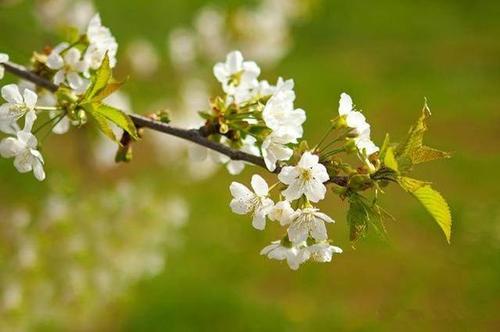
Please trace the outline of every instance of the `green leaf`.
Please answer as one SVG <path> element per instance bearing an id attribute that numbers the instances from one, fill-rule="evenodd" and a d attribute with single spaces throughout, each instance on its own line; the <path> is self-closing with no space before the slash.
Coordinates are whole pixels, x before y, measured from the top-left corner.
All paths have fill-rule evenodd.
<path id="1" fill-rule="evenodd" d="M 427 129 L 427 120 L 431 114 L 426 101 L 422 110 L 422 114 L 415 125 L 411 127 L 405 140 L 398 145 L 395 150 L 395 156 L 398 163 L 399 169 L 402 174 L 408 173 L 414 165 L 434 160 L 451 157 L 449 153 L 428 147 L 423 145 L 423 140 L 424 134 Z"/>
<path id="2" fill-rule="evenodd" d="M 200 117 L 206 120 L 210 120 L 214 117 L 212 115 L 208 113 L 203 111 L 199 111 L 198 114 Z"/>
<path id="3" fill-rule="evenodd" d="M 428 185 L 420 188 L 413 192 L 413 194 L 433 217 L 439 225 L 443 231 L 448 242 L 450 244 L 451 236 L 451 232 L 452 220 L 451 213 L 449 207 L 447 203 L 441 194 L 433 189 Z"/>
<path id="4" fill-rule="evenodd" d="M 384 165 L 389 168 L 397 172 L 399 172 L 399 169 L 398 162 L 395 157 L 394 153 L 394 149 L 392 147 L 388 147 L 386 150 L 385 156 L 384 159 Z"/>
<path id="5" fill-rule="evenodd" d="M 358 241 L 361 237 L 365 236 L 367 230 L 369 217 L 367 212 L 362 201 L 358 198 L 353 198 L 358 196 L 354 196 L 349 199 L 350 204 L 349 209 L 347 215 L 347 220 L 350 230 L 350 241 L 354 242 Z"/>
<path id="6" fill-rule="evenodd" d="M 424 186 L 429 185 L 429 182 L 422 181 L 407 177 L 403 176 L 399 176 L 397 180 L 401 187 L 405 190 L 411 193 Z"/>
<path id="7" fill-rule="evenodd" d="M 99 113 L 90 111 L 87 113 L 91 114 L 92 118 L 96 121 L 98 127 L 101 132 L 112 140 L 118 143 L 118 139 L 116 137 L 109 124 L 109 123 L 106 118 Z"/>
<path id="8" fill-rule="evenodd" d="M 394 153 L 399 165 L 399 169 L 401 173 L 405 173 L 411 170 L 413 165 L 412 158 L 413 153 L 422 147 L 424 134 L 427 129 L 426 121 L 430 116 L 431 114 L 426 101 L 425 103 L 421 115 L 416 124 L 412 127 L 410 129 L 405 139 L 395 148 Z"/>
<path id="9" fill-rule="evenodd" d="M 95 96 L 96 96 L 102 91 L 106 88 L 112 76 L 112 71 L 110 66 L 108 54 L 105 54 L 104 58 L 100 67 L 96 71 L 93 77 L 90 85 L 84 94 L 83 99 L 85 102 L 89 102 L 93 100 Z"/>
<path id="10" fill-rule="evenodd" d="M 102 101 L 102 100 L 115 92 L 122 87 L 125 82 L 123 81 L 114 81 L 111 79 L 112 82 L 110 82 L 98 93 L 92 98 L 92 102 Z"/>
<path id="11" fill-rule="evenodd" d="M 379 156 L 380 160 L 384 160 L 385 158 L 386 153 L 388 148 L 389 148 L 390 144 L 390 137 L 388 133 L 387 132 L 383 142 L 382 147 L 381 145 Z"/>
<path id="12" fill-rule="evenodd" d="M 347 221 L 350 228 L 350 241 L 355 242 L 365 236 L 368 230 L 368 226 L 371 225 L 377 232 L 380 236 L 385 237 L 385 227 L 383 223 L 383 218 L 387 215 L 384 210 L 379 207 L 375 202 L 369 203 L 366 198 L 359 194 L 354 193 L 349 196 L 350 206 L 347 215 Z"/>
<path id="13" fill-rule="evenodd" d="M 93 103 L 91 109 L 92 115 L 96 115 L 100 116 L 108 120 L 124 130 L 130 134 L 130 136 L 136 140 L 139 138 L 136 127 L 129 116 L 124 112 L 120 110 L 105 104 Z"/>
<path id="14" fill-rule="evenodd" d="M 448 242 L 450 244 L 452 220 L 450 209 L 446 201 L 440 193 L 432 188 L 428 183 L 421 181 L 405 177 L 400 177 L 399 182 L 402 187 L 420 201 L 420 202 L 436 221 L 444 233 Z"/>
<path id="15" fill-rule="evenodd" d="M 428 107 L 427 102 L 425 102 L 421 115 L 414 126 L 411 127 L 406 138 L 398 145 L 395 151 L 395 156 L 405 156 L 411 154 L 411 152 L 418 148 L 422 146 L 424 132 L 427 130 L 427 126 L 426 121 L 430 117 L 431 113 Z"/>
<path id="16" fill-rule="evenodd" d="M 413 152 L 412 157 L 411 155 L 412 163 L 414 164 L 418 164 L 426 162 L 440 159 L 449 158 L 451 157 L 451 154 L 447 152 L 442 151 L 432 148 L 426 146 L 422 146 L 422 147 Z"/>

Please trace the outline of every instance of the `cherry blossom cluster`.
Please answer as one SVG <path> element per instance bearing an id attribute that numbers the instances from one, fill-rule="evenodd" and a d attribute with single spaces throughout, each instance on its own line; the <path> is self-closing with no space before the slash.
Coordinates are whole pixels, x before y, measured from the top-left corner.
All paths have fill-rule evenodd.
<path id="1" fill-rule="evenodd" d="M 263 249 L 262 253 L 272 259 L 286 260 L 293 270 L 306 261 L 330 262 L 333 254 L 343 252 L 340 248 L 331 245 L 327 233 L 326 224 L 335 222 L 313 205 L 324 199 L 327 190 L 325 185 L 331 177 L 325 165 L 331 165 L 330 174 L 336 174 L 346 168 L 332 164 L 335 156 L 342 152 L 356 154 L 363 163 L 367 174 L 377 170 L 376 153 L 380 150 L 370 138 L 370 127 L 362 113 L 356 110 L 349 95 L 342 92 L 339 103 L 338 115 L 334 118 L 330 129 L 322 141 L 312 149 L 303 146 L 299 141 L 303 135 L 303 124 L 306 119 L 306 111 L 295 107 L 294 82 L 280 77 L 274 86 L 265 80 L 259 80 L 261 70 L 255 62 L 245 60 L 240 51 L 233 51 L 227 55 L 225 62 L 217 63 L 212 70 L 225 95 L 213 99 L 211 112 L 201 114 L 207 120 L 206 127 L 215 128 L 212 139 L 240 150 L 263 158 L 266 168 L 273 173 L 278 173 L 278 181 L 271 188 L 285 187 L 278 194 L 279 198 L 276 203 L 270 196 L 270 189 L 264 179 L 257 175 L 252 176 L 252 190 L 237 182 L 231 183 L 230 190 L 232 195 L 231 208 L 236 214 L 252 214 L 252 226 L 261 231 L 265 228 L 267 219 L 274 221 L 287 228 L 286 237 Z M 227 163 L 229 172 L 237 175 L 243 168 L 245 163 L 224 158 L 218 160 Z M 330 138 L 332 131 L 339 133 L 335 139 Z"/>
<path id="2" fill-rule="evenodd" d="M 303 134 L 302 125 L 306 119 L 305 111 L 294 106 L 295 96 L 293 80 L 278 79 L 274 86 L 265 80 L 258 80 L 261 71 L 258 65 L 252 61 L 245 61 L 240 51 L 233 51 L 227 55 L 225 62 L 216 64 L 213 70 L 215 77 L 221 84 L 225 95 L 214 100 L 212 104 L 212 113 L 202 115 L 212 121 L 217 128 L 218 132 L 217 138 L 220 142 L 248 153 L 263 157 L 267 167 L 271 172 L 276 169 L 277 162 L 289 160 L 293 154 L 293 150 L 290 146 L 296 145 Z M 231 174 L 238 174 L 244 169 L 244 163 L 240 161 L 232 161 L 228 158 L 217 156 L 221 162 L 226 163 Z"/>
<path id="3" fill-rule="evenodd" d="M 173 70 L 178 73 L 175 82 L 177 94 L 174 94 L 169 102 L 171 109 L 171 123 L 182 128 L 198 128 L 204 124 L 195 111 L 206 109 L 207 101 L 211 95 L 211 81 L 208 75 L 207 67 L 218 61 L 230 51 L 236 49 L 259 63 L 265 70 L 272 69 L 289 53 L 294 37 L 290 30 L 297 21 L 306 21 L 316 6 L 317 0 L 259 0 L 252 4 L 244 3 L 229 7 L 221 5 L 206 4 L 196 12 L 190 26 L 180 26 L 169 32 L 167 47 Z M 236 173 L 243 167 L 243 163 L 230 161 L 224 156 L 210 153 L 210 158 L 206 158 L 207 153 L 182 142 L 156 133 L 150 133 L 156 136 L 152 142 L 160 162 L 169 166 L 177 164 L 187 172 L 191 180 L 197 181 L 209 178 L 220 168 L 221 163 L 226 164 L 232 173 Z M 141 52 L 146 54 L 147 48 L 142 47 Z M 140 65 L 145 67 L 147 62 L 143 60 Z M 136 76 L 140 74 L 133 66 Z M 255 151 L 251 144 L 246 146 Z M 137 50 L 133 56 L 138 57 Z M 191 158 L 184 158 L 187 154 Z"/>
<path id="4" fill-rule="evenodd" d="M 10 136 L 0 140 L 0 155 L 5 158 L 14 158 L 14 165 L 19 172 L 24 173 L 33 171 L 35 178 L 42 182 L 45 178 L 44 160 L 39 148 L 41 143 L 37 135 L 43 130 L 59 134 L 64 134 L 69 130 L 71 125 L 80 126 L 86 122 L 86 116 L 83 111 L 74 109 L 71 102 L 84 93 L 89 86 L 91 77 L 101 65 L 106 55 L 109 60 L 109 66 L 114 67 L 116 63 L 116 56 L 118 44 L 108 28 L 102 25 L 100 17 L 97 13 L 90 21 L 84 34 L 70 42 L 63 42 L 46 53 L 35 53 L 33 60 L 33 69 L 41 75 L 51 80 L 55 84 L 66 88 L 68 93 L 62 98 L 58 98 L 53 94 L 44 90 L 37 93 L 35 86 L 23 82 L 19 84 L 9 84 L 1 87 L 1 95 L 4 101 L 0 106 L 0 131 Z M 0 53 L 0 63 L 7 63 L 9 59 L 8 55 Z M 48 119 L 35 128 L 35 123 L 40 118 Z M 0 65 L 0 80 L 4 75 L 4 67 Z M 23 119 L 24 123 L 22 129 L 19 124 Z"/>
<path id="5" fill-rule="evenodd" d="M 282 169 L 278 176 L 279 181 L 288 187 L 278 195 L 284 199 L 276 203 L 270 198 L 270 191 L 268 185 L 263 178 L 258 175 L 254 175 L 251 182 L 253 191 L 238 182 L 233 182 L 229 188 L 233 197 L 230 205 L 233 212 L 239 214 L 252 214 L 252 226 L 259 230 L 265 229 L 267 219 L 277 222 L 282 226 L 287 227 L 287 233 L 282 240 L 274 242 L 262 250 L 261 254 L 266 255 L 271 259 L 286 260 L 290 268 L 294 270 L 298 269 L 299 265 L 310 259 L 319 262 L 330 262 L 333 254 L 343 252 L 340 248 L 330 244 L 325 223 L 334 223 L 334 220 L 312 205 L 325 198 L 326 188 L 324 184 L 330 179 L 325 167 L 319 163 L 319 157 L 306 151 L 296 166 L 287 166 Z M 278 187 L 275 184 L 272 188 Z"/>

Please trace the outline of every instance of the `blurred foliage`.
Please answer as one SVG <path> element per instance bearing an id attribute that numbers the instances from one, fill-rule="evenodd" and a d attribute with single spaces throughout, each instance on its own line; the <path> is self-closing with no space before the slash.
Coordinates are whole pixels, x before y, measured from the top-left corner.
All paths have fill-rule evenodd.
<path id="1" fill-rule="evenodd" d="M 403 137 L 426 96 L 433 111 L 427 143 L 453 153 L 453 158 L 444 162 L 436 161 L 427 180 L 439 182 L 439 189 L 448 199 L 454 213 L 451 246 L 444 241 L 437 226 L 412 198 L 390 187 L 383 204 L 398 221 L 385 223 L 390 237 L 386 243 L 372 233 L 353 250 L 349 250 L 348 227 L 345 222 L 346 202 L 331 200 L 323 203 L 322 209 L 337 219 L 335 241 L 346 250 L 331 264 L 306 266 L 297 272 L 291 272 L 285 264 L 277 264 L 258 255 L 258 251 L 272 239 L 252 230 L 246 219 L 233 216 L 228 209 L 230 177 L 220 170 L 213 178 L 193 184 L 182 177 L 183 169 L 157 165 L 147 137 L 135 149 L 135 161 L 108 171 L 93 168 L 80 148 L 77 134 L 69 141 L 55 138 L 61 147 L 47 152 L 48 171 L 62 169 L 73 179 L 72 190 L 83 192 L 111 184 L 124 178 L 153 177 L 150 185 L 158 190 L 183 193 L 194 211 L 184 233 L 185 247 L 172 253 L 163 274 L 139 283 L 120 306 L 108 308 L 95 323 L 97 330 L 163 331 L 224 330 L 375 331 L 379 330 L 442 331 L 494 331 L 499 329 L 500 289 L 500 184 L 494 171 L 500 167 L 499 139 L 500 33 L 500 3 L 493 1 L 467 1 L 463 0 L 347 2 L 328 0 L 320 3 L 308 20 L 294 26 L 294 48 L 279 66 L 262 75 L 272 79 L 279 74 L 296 79 L 297 106 L 309 112 L 304 134 L 309 141 L 318 140 L 327 117 L 336 111 L 338 93 L 348 91 L 370 118 L 374 136 L 380 144 L 386 131 L 394 132 L 394 142 Z M 96 3 L 106 25 L 111 27 L 121 45 L 119 52 L 120 59 L 128 43 L 139 37 L 148 39 L 162 56 L 161 66 L 152 78 L 136 80 L 132 76 L 125 88 L 132 98 L 136 112 L 150 108 L 155 101 L 176 93 L 177 73 L 169 66 L 165 47 L 168 31 L 180 25 L 189 25 L 195 13 L 206 1 L 156 1 L 140 6 L 133 0 L 101 0 Z M 0 9 L 0 31 L 12 31 L 1 35 L 0 50 L 9 52 L 14 62 L 27 59 L 32 51 L 57 40 L 39 27 L 33 17 L 30 0 L 14 6 Z M 2 209 L 19 203 L 36 207 L 49 189 L 28 177 L 18 176 L 7 160 L 0 162 Z M 124 78 L 128 72 L 127 65 L 118 65 L 117 78 Z M 237 6 L 244 1 L 212 1 L 220 5 Z M 422 167 L 427 175 L 431 168 Z"/>

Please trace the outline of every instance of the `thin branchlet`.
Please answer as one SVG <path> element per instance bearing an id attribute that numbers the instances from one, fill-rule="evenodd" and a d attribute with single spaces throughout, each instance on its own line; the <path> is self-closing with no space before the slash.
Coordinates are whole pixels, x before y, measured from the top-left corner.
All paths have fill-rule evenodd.
<path id="1" fill-rule="evenodd" d="M 267 169 L 263 158 L 241 151 L 233 149 L 220 143 L 213 141 L 207 137 L 212 133 L 204 127 L 197 129 L 184 129 L 169 125 L 151 118 L 135 114 L 128 114 L 134 124 L 138 128 L 146 128 L 190 141 L 196 144 L 218 152 L 229 157 L 230 159 L 244 161 Z M 33 83 L 52 92 L 56 92 L 59 87 L 50 81 L 28 70 L 22 66 L 11 62 L 1 63 L 7 72 Z M 332 176 L 328 182 L 336 184 L 340 186 L 347 186 L 348 180 L 346 176 Z M 279 173 L 281 168 L 278 166 L 273 173 Z"/>

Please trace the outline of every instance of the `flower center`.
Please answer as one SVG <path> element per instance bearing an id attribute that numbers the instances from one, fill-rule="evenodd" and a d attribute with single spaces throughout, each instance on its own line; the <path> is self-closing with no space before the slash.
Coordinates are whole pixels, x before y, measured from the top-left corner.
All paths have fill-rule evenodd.
<path id="1" fill-rule="evenodd" d="M 312 170 L 309 168 L 301 168 L 299 178 L 304 181 L 309 181 L 313 179 L 313 177 Z"/>
<path id="2" fill-rule="evenodd" d="M 242 78 L 243 74 L 243 70 L 240 71 L 235 73 L 231 75 L 231 76 L 228 83 L 229 83 L 229 85 L 235 86 L 235 87 L 240 85 Z"/>

